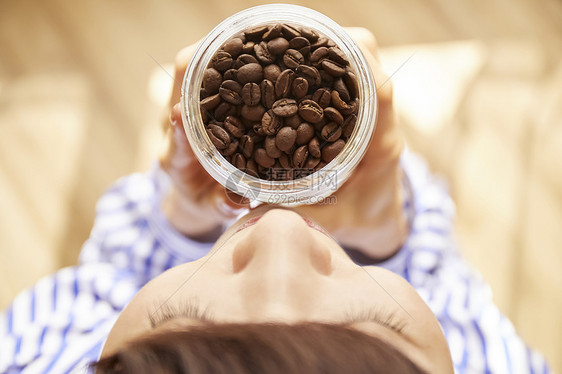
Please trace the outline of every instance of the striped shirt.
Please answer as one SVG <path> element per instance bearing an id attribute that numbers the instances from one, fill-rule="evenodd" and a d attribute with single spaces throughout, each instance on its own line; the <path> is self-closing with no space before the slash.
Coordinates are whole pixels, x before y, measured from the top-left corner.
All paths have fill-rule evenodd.
<path id="1" fill-rule="evenodd" d="M 53 373 L 84 372 L 88 363 L 98 358 L 105 340 L 120 312 L 145 283 L 171 267 L 201 258 L 210 250 L 213 244 L 193 241 L 181 235 L 170 226 L 160 209 L 162 198 L 170 186 L 170 180 L 160 168 L 154 167 L 150 172 L 123 177 L 101 197 L 97 205 L 96 219 L 90 237 L 83 246 L 78 265 L 61 269 L 53 275 L 42 278 L 35 286 L 20 293 L 9 307 L 0 314 L 0 373 Z M 471 269 L 458 253 L 452 234 L 455 208 L 443 185 L 431 175 L 423 161 L 406 151 L 401 161 L 412 195 L 405 207 L 413 214 L 410 235 L 402 249 L 393 257 L 380 265 L 402 276 L 415 288 L 437 317 L 448 341 L 456 373 L 548 373 L 549 369 L 543 357 L 527 347 L 517 334 L 509 320 L 494 305 L 490 288 L 475 271 Z"/>

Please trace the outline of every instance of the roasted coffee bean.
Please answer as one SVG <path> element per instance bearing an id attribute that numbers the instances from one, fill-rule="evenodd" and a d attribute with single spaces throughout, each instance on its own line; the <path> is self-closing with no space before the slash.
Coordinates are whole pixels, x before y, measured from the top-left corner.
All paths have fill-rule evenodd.
<path id="1" fill-rule="evenodd" d="M 243 117 L 239 116 L 236 116 L 241 120 L 244 125 L 246 130 L 249 132 L 252 128 L 255 122 L 256 121 L 251 121 Z M 240 116 L 240 113 L 239 114 Z"/>
<path id="2" fill-rule="evenodd" d="M 218 51 L 213 57 L 211 61 L 212 66 L 217 70 L 222 72 L 227 70 L 232 66 L 233 62 L 232 56 L 227 52 L 223 51 Z"/>
<path id="3" fill-rule="evenodd" d="M 338 91 L 339 94 L 341 99 L 345 101 L 349 101 L 351 99 L 350 94 L 342 78 L 338 78 L 338 79 L 334 81 L 333 88 L 334 90 Z"/>
<path id="4" fill-rule="evenodd" d="M 302 168 L 308 156 L 309 151 L 307 145 L 303 145 L 298 148 L 295 151 L 293 155 L 292 162 L 293 160 L 293 166 L 296 168 Z"/>
<path id="5" fill-rule="evenodd" d="M 300 32 L 295 28 L 289 25 L 285 24 L 282 28 L 282 33 L 288 40 L 301 36 Z"/>
<path id="6" fill-rule="evenodd" d="M 314 171 L 316 171 L 324 167 L 325 165 L 326 167 L 326 163 L 324 161 L 320 161 L 316 166 L 314 169 Z"/>
<path id="7" fill-rule="evenodd" d="M 250 158 L 252 156 L 254 149 L 254 142 L 252 138 L 248 135 L 243 135 L 240 139 L 239 143 L 243 154 L 246 158 Z"/>
<path id="8" fill-rule="evenodd" d="M 359 89 L 358 84 L 357 78 L 354 73 L 348 71 L 343 77 L 343 80 L 351 98 L 354 99 L 358 98 Z"/>
<path id="9" fill-rule="evenodd" d="M 266 152 L 269 156 L 273 158 L 277 158 L 281 156 L 282 154 L 281 150 L 276 146 L 276 136 L 269 136 L 265 138 L 264 145 Z"/>
<path id="10" fill-rule="evenodd" d="M 319 73 L 321 77 L 322 85 L 323 86 L 327 88 L 331 88 L 335 79 L 334 77 L 324 70 L 319 70 Z"/>
<path id="11" fill-rule="evenodd" d="M 277 97 L 286 97 L 290 92 L 293 80 L 294 80 L 295 74 L 292 70 L 288 69 L 282 71 L 277 80 L 275 84 L 275 93 Z"/>
<path id="12" fill-rule="evenodd" d="M 349 61 L 345 55 L 339 48 L 335 47 L 332 47 L 328 49 L 329 53 L 329 56 L 331 60 L 341 65 L 345 66 L 349 65 Z"/>
<path id="13" fill-rule="evenodd" d="M 231 57 L 235 58 L 242 52 L 243 44 L 242 40 L 239 38 L 232 38 L 225 42 L 222 48 L 224 51 L 228 52 L 231 56 Z"/>
<path id="14" fill-rule="evenodd" d="M 312 53 L 310 57 L 310 62 L 314 65 L 318 65 L 325 59 L 329 57 L 329 53 L 328 48 L 324 47 L 320 47 L 313 52 Z"/>
<path id="15" fill-rule="evenodd" d="M 274 114 L 272 110 L 267 110 L 269 111 L 265 112 L 261 120 L 261 127 L 264 134 L 269 135 L 275 135 L 281 126 L 282 122 L 280 118 Z"/>
<path id="16" fill-rule="evenodd" d="M 297 131 L 289 126 L 281 128 L 277 134 L 275 139 L 277 147 L 278 148 L 283 151 L 289 151 L 295 143 L 297 136 Z"/>
<path id="17" fill-rule="evenodd" d="M 313 137 L 309 142 L 308 145 L 308 149 L 311 156 L 315 158 L 320 158 L 321 154 L 320 143 L 317 137 Z"/>
<path id="18" fill-rule="evenodd" d="M 257 165 L 255 161 L 253 160 L 248 160 L 246 164 L 246 170 L 244 170 L 246 173 L 252 176 L 257 178 L 259 177 L 258 172 Z"/>
<path id="19" fill-rule="evenodd" d="M 230 137 L 226 131 L 222 127 L 212 124 L 207 127 L 207 133 L 210 139 L 213 144 L 217 149 L 222 150 L 226 148 L 230 145 Z"/>
<path id="20" fill-rule="evenodd" d="M 235 105 L 242 103 L 241 91 L 242 87 L 238 82 L 231 80 L 227 80 L 222 83 L 219 92 L 220 97 L 225 101 Z"/>
<path id="21" fill-rule="evenodd" d="M 288 99 L 285 98 L 277 100 L 273 105 L 272 108 L 274 114 L 280 117 L 288 117 L 292 116 L 296 114 L 298 110 L 298 105 L 294 99 Z"/>
<path id="22" fill-rule="evenodd" d="M 321 81 L 321 78 L 319 72 L 315 67 L 306 65 L 300 65 L 295 69 L 297 76 L 305 78 L 308 82 L 310 87 L 316 86 L 320 85 Z"/>
<path id="23" fill-rule="evenodd" d="M 237 118 L 233 116 L 228 116 L 224 121 L 224 128 L 231 134 L 236 138 L 240 138 L 244 134 L 245 130 L 245 127 L 241 121 Z"/>
<path id="24" fill-rule="evenodd" d="M 314 49 L 321 47 L 327 46 L 329 41 L 329 39 L 328 38 L 324 36 L 320 36 L 315 42 L 311 44 L 311 48 Z"/>
<path id="25" fill-rule="evenodd" d="M 359 104 L 359 83 L 347 57 L 332 40 L 306 27 L 297 28 L 289 24 L 274 24 L 257 26 L 234 35 L 216 52 L 204 73 L 199 93 L 201 116 L 210 139 L 224 157 L 236 167 L 257 178 L 273 180 L 287 180 L 303 177 L 323 167 L 341 151 L 354 132 Z"/>
<path id="26" fill-rule="evenodd" d="M 310 157 L 310 154 L 304 165 L 304 168 L 307 169 L 314 169 L 320 162 L 321 161 L 319 157 L 318 158 L 314 157 Z"/>
<path id="27" fill-rule="evenodd" d="M 294 37 L 289 43 L 289 48 L 299 51 L 303 56 L 306 56 L 310 54 L 310 41 L 307 39 L 303 37 Z"/>
<path id="28" fill-rule="evenodd" d="M 223 80 L 237 80 L 237 70 L 232 68 L 224 72 L 223 76 Z"/>
<path id="29" fill-rule="evenodd" d="M 352 114 L 346 118 L 342 126 L 342 132 L 344 137 L 348 138 L 350 137 L 355 127 L 357 119 L 357 116 L 354 114 Z"/>
<path id="30" fill-rule="evenodd" d="M 259 63 L 251 63 L 244 65 L 238 69 L 237 74 L 237 79 L 242 85 L 250 82 L 257 83 L 261 82 L 263 78 L 263 69 Z"/>
<path id="31" fill-rule="evenodd" d="M 221 154 L 224 156 L 230 156 L 234 154 L 238 149 L 239 145 L 238 141 L 234 140 L 235 141 L 231 141 L 229 145 L 223 150 L 220 150 Z"/>
<path id="32" fill-rule="evenodd" d="M 291 168 L 291 161 L 287 154 L 282 154 L 278 159 L 279 163 L 283 169 L 284 168 L 287 169 Z"/>
<path id="33" fill-rule="evenodd" d="M 270 109 L 272 106 L 274 102 L 276 97 L 275 92 L 275 87 L 273 83 L 269 80 L 268 79 L 264 79 L 260 84 L 261 97 L 262 105 L 266 108 Z"/>
<path id="34" fill-rule="evenodd" d="M 241 92 L 242 98 L 245 104 L 250 106 L 259 105 L 261 98 L 261 91 L 259 85 L 255 83 L 246 83 L 243 87 Z"/>
<path id="35" fill-rule="evenodd" d="M 323 110 L 318 103 L 312 100 L 303 100 L 299 105 L 298 114 L 306 121 L 312 123 L 316 123 L 320 121 L 323 117 Z"/>
<path id="36" fill-rule="evenodd" d="M 219 88 L 222 82 L 222 77 L 219 71 L 213 68 L 209 68 L 205 70 L 203 77 L 203 86 L 208 94 L 214 94 L 218 93 Z"/>
<path id="37" fill-rule="evenodd" d="M 358 109 L 358 103 L 357 99 L 356 99 L 351 101 L 346 105 L 348 106 L 341 109 L 340 108 L 340 112 L 343 114 L 341 115 L 347 116 L 356 113 Z"/>
<path id="38" fill-rule="evenodd" d="M 275 64 L 271 64 L 269 65 L 268 65 L 263 68 L 264 74 L 264 78 L 271 81 L 272 82 L 276 82 L 277 79 L 281 72 L 281 70 L 279 66 Z"/>
<path id="39" fill-rule="evenodd" d="M 320 133 L 322 129 L 326 124 L 326 119 L 325 117 L 320 121 L 318 122 L 313 124 L 313 128 L 314 127 L 316 133 Z"/>
<path id="40" fill-rule="evenodd" d="M 246 167 L 246 160 L 244 156 L 240 153 L 235 153 L 232 157 L 232 164 L 236 167 L 241 170 L 244 170 Z"/>
<path id="41" fill-rule="evenodd" d="M 332 105 L 341 112 L 342 109 L 348 109 L 349 105 L 340 97 L 340 95 L 338 91 L 334 90 L 331 94 Z"/>
<path id="42" fill-rule="evenodd" d="M 281 35 L 282 25 L 280 24 L 275 24 L 277 25 L 270 26 L 267 32 L 263 34 L 262 39 L 266 41 L 269 41 L 280 36 Z"/>
<path id="43" fill-rule="evenodd" d="M 224 121 L 228 115 L 235 115 L 237 111 L 236 106 L 233 105 L 227 102 L 221 102 L 215 110 L 214 112 L 215 120 L 220 121 Z"/>
<path id="44" fill-rule="evenodd" d="M 294 129 L 295 129 L 300 125 L 302 121 L 298 115 L 299 114 L 295 115 L 285 118 L 284 121 L 285 126 L 288 126 Z"/>
<path id="45" fill-rule="evenodd" d="M 274 158 L 268 156 L 266 150 L 263 148 L 259 148 L 255 150 L 254 155 L 254 159 L 257 164 L 263 166 L 261 167 L 269 168 L 273 166 L 275 162 Z"/>
<path id="46" fill-rule="evenodd" d="M 249 54 L 243 54 L 239 56 L 238 57 L 234 64 L 234 68 L 238 69 L 247 64 L 254 63 L 259 63 L 259 61 L 253 55 Z"/>
<path id="47" fill-rule="evenodd" d="M 243 105 L 240 112 L 242 117 L 248 119 L 246 120 L 255 121 L 261 121 L 262 117 L 263 116 L 265 112 L 265 108 L 261 105 L 257 105 L 253 106 Z"/>
<path id="48" fill-rule="evenodd" d="M 308 87 L 309 87 L 308 81 L 304 78 L 300 77 L 298 77 L 293 81 L 292 88 L 292 92 L 296 99 L 300 99 L 304 97 L 308 91 Z"/>
<path id="49" fill-rule="evenodd" d="M 320 89 L 316 90 L 312 96 L 312 100 L 319 104 L 321 108 L 325 108 L 329 106 L 331 101 L 331 95 L 330 90 L 329 90 L 325 88 L 318 88 Z"/>
<path id="50" fill-rule="evenodd" d="M 324 109 L 324 116 L 338 125 L 342 125 L 344 120 L 344 119 L 341 113 L 336 109 L 332 107 L 328 107 Z"/>
<path id="51" fill-rule="evenodd" d="M 275 56 L 271 53 L 270 52 L 267 46 L 266 42 L 262 41 L 254 47 L 255 53 L 256 56 L 259 61 L 265 64 L 269 64 L 275 61 Z"/>
<path id="52" fill-rule="evenodd" d="M 220 95 L 216 94 L 208 97 L 200 101 L 200 105 L 201 109 L 209 111 L 217 107 L 221 101 Z"/>
<path id="53" fill-rule="evenodd" d="M 204 124 L 208 124 L 210 120 L 209 111 L 203 110 L 200 111 L 202 120 Z"/>
<path id="54" fill-rule="evenodd" d="M 329 144 L 322 148 L 322 152 L 321 150 L 322 156 L 322 161 L 328 163 L 332 161 L 343 149 L 345 145 L 345 141 L 341 139 L 339 139 L 333 143 Z"/>
<path id="55" fill-rule="evenodd" d="M 242 49 L 242 53 L 247 54 L 252 53 L 254 49 L 255 44 L 253 41 L 249 41 L 245 43 L 244 44 Z"/>
<path id="56" fill-rule="evenodd" d="M 263 179 L 270 180 L 271 178 L 269 171 L 270 171 L 269 168 L 265 167 L 264 167 L 258 163 L 257 165 L 260 178 Z"/>
<path id="57" fill-rule="evenodd" d="M 296 144 L 301 145 L 306 144 L 313 138 L 314 134 L 314 127 L 308 123 L 301 123 L 296 130 L 297 134 L 296 140 Z"/>
<path id="58" fill-rule="evenodd" d="M 244 33 L 245 37 L 249 40 L 254 40 L 260 38 L 264 33 L 268 31 L 268 26 L 264 25 L 260 25 L 262 26 L 257 26 L 245 31 Z"/>
<path id="59" fill-rule="evenodd" d="M 200 90 L 199 94 L 200 100 L 201 100 L 209 96 L 210 94 L 205 90 L 207 89 L 203 88 L 201 89 Z"/>
<path id="60" fill-rule="evenodd" d="M 252 127 L 253 132 L 252 139 L 254 140 L 254 144 L 257 144 L 262 142 L 264 136 L 266 136 L 265 132 L 264 132 L 262 127 L 261 122 L 255 122 Z"/>
<path id="61" fill-rule="evenodd" d="M 342 130 L 340 126 L 334 122 L 329 122 L 329 123 L 325 125 L 322 129 L 321 134 L 322 139 L 323 139 L 329 142 L 333 142 L 337 140 L 341 137 L 342 133 Z"/>
<path id="62" fill-rule="evenodd" d="M 302 36 L 306 38 L 310 41 L 312 42 L 316 41 L 319 37 L 319 35 L 313 30 L 309 28 L 305 27 L 300 27 L 299 30 Z"/>
<path id="63" fill-rule="evenodd" d="M 320 65 L 323 69 L 323 70 L 334 77 L 339 77 L 344 75 L 346 71 L 345 68 L 333 61 L 328 59 L 324 59 L 320 64 Z"/>
<path id="64" fill-rule="evenodd" d="M 281 37 L 275 37 L 277 38 L 268 41 L 267 44 L 269 51 L 275 55 L 280 55 L 284 53 L 289 47 L 289 43 L 285 38 Z"/>
<path id="65" fill-rule="evenodd" d="M 291 69 L 293 69 L 297 68 L 300 64 L 304 63 L 304 58 L 302 54 L 298 51 L 293 49 L 287 49 L 283 56 L 283 61 L 286 66 Z"/>

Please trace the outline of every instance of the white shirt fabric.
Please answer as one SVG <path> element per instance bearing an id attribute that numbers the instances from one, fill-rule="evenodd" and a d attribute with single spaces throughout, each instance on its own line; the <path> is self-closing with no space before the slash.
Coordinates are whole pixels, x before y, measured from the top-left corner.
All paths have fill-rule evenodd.
<path id="1" fill-rule="evenodd" d="M 201 258 L 211 249 L 213 243 L 201 243 L 186 238 L 171 227 L 163 215 L 159 203 L 171 184 L 167 175 L 156 166 L 150 172 L 123 177 L 101 197 L 97 205 L 95 223 L 90 237 L 83 246 L 78 266 L 64 268 L 38 281 L 36 285 L 20 293 L 9 307 L 0 314 L 0 373 L 54 373 L 85 372 L 88 363 L 97 360 L 104 342 L 119 313 L 144 284 L 171 267 Z M 449 344 L 456 373 L 550 373 L 546 361 L 540 354 L 527 347 L 517 334 L 509 320 L 494 305 L 490 288 L 474 270 L 470 268 L 458 253 L 452 233 L 455 211 L 454 205 L 444 186 L 431 175 L 424 161 L 405 151 L 401 161 L 411 189 L 411 199 L 407 200 L 405 210 L 413 212 L 411 232 L 403 248 L 391 259 L 379 265 L 399 274 L 413 286 L 437 316 Z"/>

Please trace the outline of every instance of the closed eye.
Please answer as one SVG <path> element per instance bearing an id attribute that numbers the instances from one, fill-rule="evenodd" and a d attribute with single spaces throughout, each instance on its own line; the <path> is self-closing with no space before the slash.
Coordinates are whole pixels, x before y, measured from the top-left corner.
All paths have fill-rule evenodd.
<path id="1" fill-rule="evenodd" d="M 408 325 L 406 321 L 397 316 L 395 312 L 387 312 L 375 307 L 358 307 L 344 315 L 343 324 L 347 325 L 359 322 L 375 322 L 392 330 L 403 335 L 404 335 L 403 330 Z"/>
<path id="2" fill-rule="evenodd" d="M 153 312 L 148 314 L 148 318 L 152 328 L 155 328 L 167 321 L 177 318 L 187 318 L 211 323 L 213 321 L 208 308 L 201 308 L 200 304 L 195 299 L 191 299 L 186 302 L 179 305 L 167 304 L 168 303 L 163 304 Z"/>

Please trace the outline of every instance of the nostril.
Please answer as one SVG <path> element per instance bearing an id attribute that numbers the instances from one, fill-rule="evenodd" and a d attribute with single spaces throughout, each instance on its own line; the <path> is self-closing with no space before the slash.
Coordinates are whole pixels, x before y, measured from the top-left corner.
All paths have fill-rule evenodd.
<path id="1" fill-rule="evenodd" d="M 317 243 L 313 243 L 315 244 L 310 248 L 310 260 L 313 267 L 321 274 L 326 276 L 331 274 L 333 269 L 332 264 L 332 259 L 330 251 L 324 248 L 317 247 Z"/>
<path id="2" fill-rule="evenodd" d="M 232 257 L 232 261 L 233 273 L 238 273 L 244 269 L 248 264 L 253 256 L 255 250 L 253 246 L 248 246 L 243 243 L 239 243 L 239 245 L 235 247 L 233 253 Z"/>

